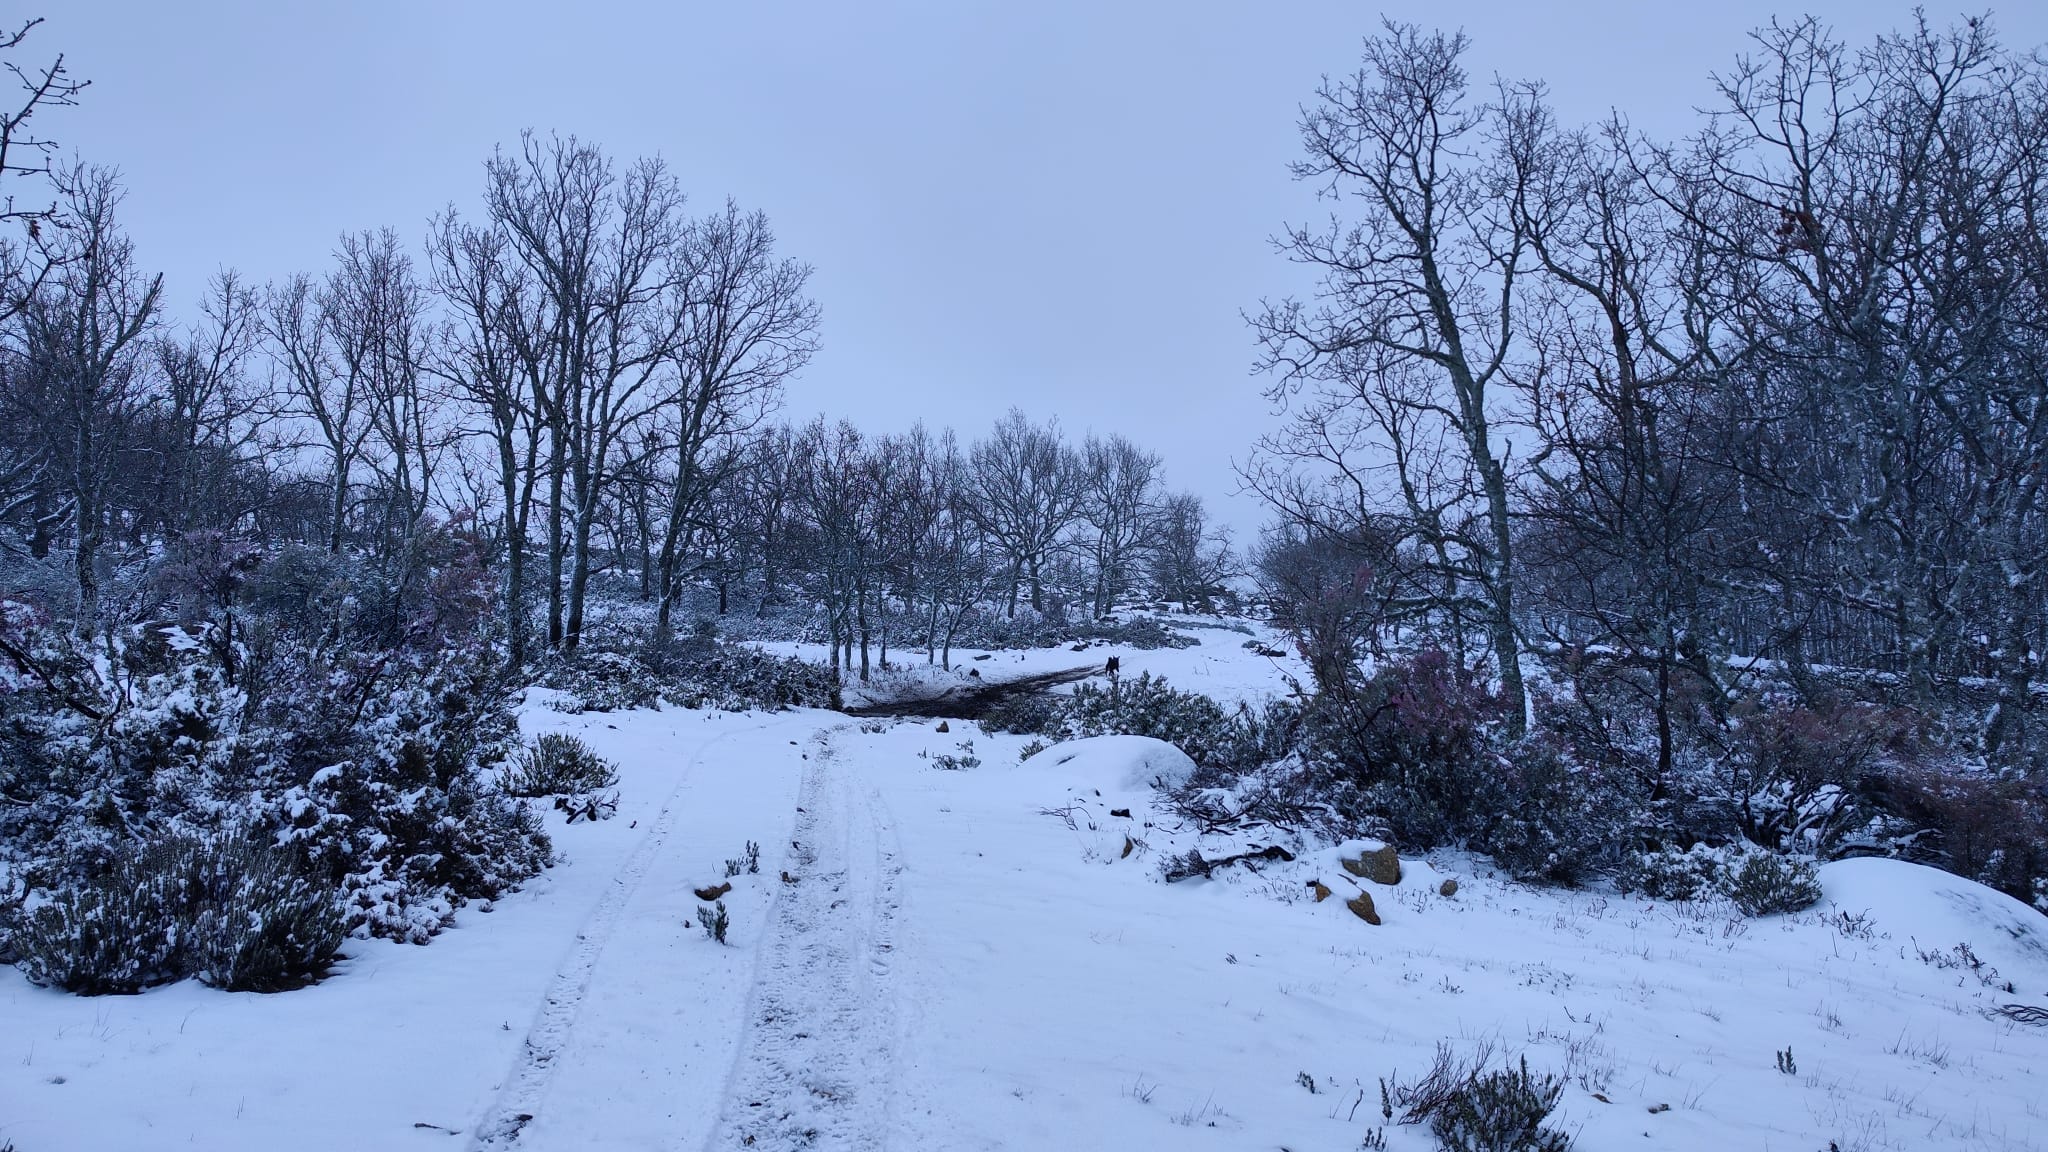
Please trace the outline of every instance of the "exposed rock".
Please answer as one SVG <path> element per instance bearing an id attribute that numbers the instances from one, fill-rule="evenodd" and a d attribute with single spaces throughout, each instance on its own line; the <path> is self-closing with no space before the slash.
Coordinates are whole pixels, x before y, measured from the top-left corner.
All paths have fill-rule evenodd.
<path id="1" fill-rule="evenodd" d="M 714 886 L 694 889 L 695 896 L 701 901 L 715 901 L 732 891 L 732 883 L 728 881 Z"/>
<path id="2" fill-rule="evenodd" d="M 1126 834 L 1120 858 L 1128 858 L 1133 852 L 1135 845 L 1133 840 Z"/>
<path id="3" fill-rule="evenodd" d="M 1333 895 L 1331 889 L 1319 880 L 1313 880 L 1308 883 L 1313 892 L 1315 901 L 1319 903 Z"/>
<path id="4" fill-rule="evenodd" d="M 1458 880 L 1451 878 L 1446 878 L 1439 887 L 1439 895 L 1446 898 L 1454 897 L 1459 889 Z"/>
<path id="5" fill-rule="evenodd" d="M 950 733 L 950 727 L 947 721 L 942 719 L 934 730 L 938 733 Z"/>
<path id="6" fill-rule="evenodd" d="M 1386 845 L 1379 849 L 1367 852 L 1356 858 L 1342 858 L 1340 862 L 1347 872 L 1375 883 L 1391 886 L 1399 883 L 1401 876 L 1400 862 L 1397 850 L 1391 845 Z"/>
<path id="7" fill-rule="evenodd" d="M 1376 911 L 1371 897 L 1369 893 L 1361 891 L 1358 895 L 1346 902 L 1346 906 L 1357 916 L 1369 924 L 1377 926 L 1381 924 L 1381 920 Z"/>

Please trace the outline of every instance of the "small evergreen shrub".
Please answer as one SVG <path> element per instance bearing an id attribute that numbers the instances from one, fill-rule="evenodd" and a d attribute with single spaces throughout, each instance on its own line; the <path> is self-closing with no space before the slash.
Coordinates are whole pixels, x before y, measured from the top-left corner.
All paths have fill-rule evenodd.
<path id="1" fill-rule="evenodd" d="M 1579 883 L 1599 864 L 1609 860 L 1626 833 L 1632 798 L 1619 780 L 1590 765 L 1576 763 L 1550 740 L 1530 737 L 1509 748 L 1484 792 L 1475 800 L 1473 841 L 1510 875 L 1525 882 L 1567 885 Z"/>
<path id="2" fill-rule="evenodd" d="M 289 851 L 253 844 L 238 833 L 207 835 L 174 834 L 114 851 L 105 863 L 59 886 L 44 903 L 27 915 L 15 937 L 23 970 L 33 982 L 87 995 L 128 993 L 191 976 L 227 990 L 277 991 L 314 982 L 325 972 L 345 934 L 343 918 L 332 887 L 304 871 Z"/>
<path id="3" fill-rule="evenodd" d="M 1812 906 L 1823 894 L 1813 865 L 1805 860 L 1759 851 L 1747 853 L 1728 869 L 1721 882 L 1723 891 L 1745 915 L 1755 917 L 1796 912 Z"/>
<path id="4" fill-rule="evenodd" d="M 1026 693 L 1004 699 L 991 706 L 977 724 L 989 735 L 1010 734 L 1058 737 L 1058 731 L 1063 712 L 1061 700 L 1049 694 Z"/>
<path id="5" fill-rule="evenodd" d="M 278 992 L 314 983 L 325 973 L 346 934 L 346 923 L 333 889 L 293 867 L 289 854 L 274 850 L 244 850 L 225 856 L 235 865 L 231 873 L 219 875 L 219 887 L 197 916 L 186 966 L 205 983 L 229 991 Z"/>
<path id="6" fill-rule="evenodd" d="M 1173 688 L 1165 679 L 1147 673 L 1103 686 L 1090 682 L 1079 683 L 1063 703 L 1060 734 L 1069 739 L 1115 734 L 1145 736 L 1173 743 L 1198 763 L 1213 763 L 1231 743 L 1232 715 L 1210 697 Z"/>
<path id="7" fill-rule="evenodd" d="M 157 852 L 147 862 L 138 854 L 97 875 L 59 888 L 47 902 L 27 914 L 13 937 L 21 969 L 31 982 L 85 995 L 127 994 L 180 977 L 172 919 Z"/>
<path id="8" fill-rule="evenodd" d="M 669 650 L 648 652 L 594 651 L 548 670 L 542 683 L 565 694 L 553 707 L 570 713 L 658 707 L 663 700 L 686 709 L 717 709 L 726 711 L 775 710 L 798 707 L 835 708 L 840 705 L 839 684 L 834 671 L 825 665 L 769 654 L 749 645 L 721 643 L 708 635 L 672 645 Z"/>
<path id="9" fill-rule="evenodd" d="M 729 914 L 722 900 L 718 900 L 713 907 L 700 905 L 697 911 L 698 921 L 708 938 L 721 945 L 725 944 L 729 927 Z"/>
<path id="10" fill-rule="evenodd" d="M 1542 1122 L 1555 1108 L 1565 1083 L 1551 1073 L 1532 1077 L 1524 1057 L 1517 1068 L 1480 1073 L 1449 1097 L 1428 1123 L 1443 1152 L 1566 1152 L 1572 1141 L 1568 1133 L 1544 1126 Z"/>
<path id="11" fill-rule="evenodd" d="M 967 770 L 978 768 L 982 763 L 981 759 L 976 755 L 973 740 L 964 740 L 956 745 L 957 753 L 942 753 L 931 757 L 935 767 L 946 770 Z"/>
<path id="12" fill-rule="evenodd" d="M 1705 845 L 1695 845 L 1689 851 L 1668 847 L 1652 852 L 1634 853 L 1624 859 L 1614 876 L 1617 887 L 1625 894 L 1640 892 L 1655 899 L 1671 901 L 1687 901 L 1718 891 L 1721 886 L 1723 867 L 1720 857 Z"/>
<path id="13" fill-rule="evenodd" d="M 549 733 L 540 736 L 533 745 L 522 750 L 504 773 L 504 788 L 510 795 L 522 797 L 569 795 L 599 791 L 616 786 L 618 778 L 615 764 L 600 757 L 579 738 L 569 734 Z"/>
<path id="14" fill-rule="evenodd" d="M 1571 1146 L 1571 1136 L 1542 1124 L 1555 1107 L 1564 1089 L 1564 1080 L 1552 1074 L 1532 1076 L 1523 1057 L 1515 1067 L 1488 1070 L 1494 1049 L 1485 1043 L 1467 1060 L 1458 1059 L 1448 1045 L 1440 1043 L 1430 1072 L 1414 1083 L 1380 1081 L 1382 1115 L 1391 1121 L 1399 1108 L 1403 1125 L 1427 1123 L 1443 1152 L 1563 1152 Z"/>
<path id="15" fill-rule="evenodd" d="M 750 874 L 758 874 L 759 868 L 760 846 L 751 840 L 746 842 L 742 853 L 739 857 L 727 859 L 724 863 L 724 876 L 729 879 L 739 876 L 743 872 Z"/>

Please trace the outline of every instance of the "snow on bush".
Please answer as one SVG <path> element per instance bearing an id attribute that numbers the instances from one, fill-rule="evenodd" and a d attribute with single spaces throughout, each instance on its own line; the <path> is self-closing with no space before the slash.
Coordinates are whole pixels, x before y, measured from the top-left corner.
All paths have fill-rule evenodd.
<path id="1" fill-rule="evenodd" d="M 274 612 L 256 621 L 136 625 L 97 637 L 90 645 L 24 611 L 5 616 L 11 673 L 0 699 L 0 854 L 41 898 L 53 898 L 169 835 L 214 836 L 241 830 L 290 851 L 328 895 L 340 894 L 349 931 L 423 942 L 466 900 L 497 896 L 547 866 L 551 851 L 537 815 L 497 787 L 496 769 L 517 738 L 501 664 L 471 633 L 442 634 L 425 622 L 389 647 L 364 642 L 329 584 L 308 581 L 299 608 L 288 608 L 297 568 L 286 564 L 262 593 Z M 132 908 L 111 894 L 93 915 L 136 931 L 136 969 L 118 982 L 152 979 L 147 908 Z M 245 972 L 254 959 L 222 956 L 223 973 Z M 273 940 L 256 951 L 290 951 Z"/>
<path id="2" fill-rule="evenodd" d="M 563 693 L 552 705 L 564 711 L 611 711 L 658 706 L 663 700 L 682 708 L 731 711 L 837 707 L 840 701 L 838 680 L 830 668 L 793 658 L 776 656 L 743 644 L 721 644 L 707 640 L 681 646 L 653 661 L 638 653 L 617 650 L 593 651 L 548 669 L 541 682 Z"/>
<path id="3" fill-rule="evenodd" d="M 1743 854 L 1726 868 L 1721 879 L 1721 889 L 1745 915 L 1757 917 L 1802 911 L 1816 903 L 1823 896 L 1814 866 L 1806 860 L 1763 852 L 1751 852 Z"/>
<path id="4" fill-rule="evenodd" d="M 568 796 L 614 787 L 618 778 L 616 765 L 600 757 L 575 735 L 549 732 L 538 737 L 534 744 L 524 749 L 510 762 L 503 777 L 506 792 L 522 797 Z"/>
<path id="5" fill-rule="evenodd" d="M 84 994 L 126 993 L 191 976 L 227 990 L 279 991 L 317 980 L 331 961 L 346 931 L 333 887 L 306 872 L 292 853 L 254 842 L 236 830 L 208 836 L 177 832 L 120 848 L 86 874 L 63 883 L 22 917 L 13 938 L 22 968 L 32 981 Z"/>

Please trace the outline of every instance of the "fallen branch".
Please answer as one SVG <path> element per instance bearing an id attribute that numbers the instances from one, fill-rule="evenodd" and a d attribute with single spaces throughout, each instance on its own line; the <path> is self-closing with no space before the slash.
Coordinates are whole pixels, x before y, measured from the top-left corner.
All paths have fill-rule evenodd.
<path id="1" fill-rule="evenodd" d="M 2048 1025 L 2048 1008 L 2019 1004 L 2008 1004 L 1994 1010 L 1996 1014 L 2020 1023 L 2039 1025 Z"/>
<path id="2" fill-rule="evenodd" d="M 1248 851 L 1211 860 L 1203 857 L 1199 850 L 1190 850 L 1185 856 L 1176 858 L 1165 867 L 1164 876 L 1167 883 L 1197 876 L 1208 878 L 1217 869 L 1241 863 L 1251 868 L 1255 861 L 1274 860 L 1291 861 L 1295 859 L 1293 854 L 1279 845 L 1255 847 Z"/>

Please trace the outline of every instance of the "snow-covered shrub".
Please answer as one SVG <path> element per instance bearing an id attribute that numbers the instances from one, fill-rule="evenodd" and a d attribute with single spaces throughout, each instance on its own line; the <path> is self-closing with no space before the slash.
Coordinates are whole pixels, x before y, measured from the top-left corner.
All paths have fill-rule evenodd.
<path id="1" fill-rule="evenodd" d="M 0 866 L 0 964 L 13 964 L 18 958 L 14 943 L 14 934 L 19 930 L 27 884 L 8 869 Z"/>
<path id="2" fill-rule="evenodd" d="M 1575 763 L 1558 747 L 1539 736 L 1520 741 L 1499 758 L 1497 770 L 1486 780 L 1485 790 L 1474 799 L 1472 842 L 1512 876 L 1521 880 L 1557 884 L 1575 884 L 1618 854 L 1618 846 L 1630 832 L 1629 818 L 1636 805 L 1625 783 L 1591 766 Z"/>
<path id="3" fill-rule="evenodd" d="M 88 995 L 131 993 L 180 978 L 170 884 L 176 847 L 162 842 L 141 850 L 117 854 L 108 864 L 82 879 L 65 884 L 21 918 L 12 940 L 21 968 L 31 982 Z"/>
<path id="4" fill-rule="evenodd" d="M 1477 677 L 1440 652 L 1425 651 L 1411 658 L 1386 663 L 1374 675 L 1340 693 L 1320 693 L 1303 718 L 1303 763 L 1307 786 L 1348 825 L 1417 849 L 1454 842 L 1473 832 L 1493 776 L 1503 769 L 1493 730 L 1499 706 Z"/>
<path id="5" fill-rule="evenodd" d="M 1655 851 L 1629 853 L 1615 870 L 1614 879 L 1619 890 L 1626 894 L 1640 892 L 1655 899 L 1674 901 L 1691 900 L 1719 890 L 1723 871 L 1722 856 L 1704 845 L 1697 844 L 1688 850 L 1666 847 Z"/>
<path id="6" fill-rule="evenodd" d="M 186 902 L 180 916 L 181 969 L 213 986 L 232 991 L 277 992 L 315 982 L 325 973 L 347 932 L 336 892 L 325 879 L 308 874 L 293 853 L 230 833 L 190 841 Z"/>
<path id="7" fill-rule="evenodd" d="M 549 733 L 539 736 L 533 744 L 521 750 L 509 764 L 502 778 L 505 789 L 510 795 L 521 797 L 567 796 L 614 787 L 618 778 L 616 766 L 598 755 L 579 738 L 570 734 Z"/>
<path id="8" fill-rule="evenodd" d="M 291 853 L 256 843 L 232 830 L 211 835 L 172 833 L 116 850 L 105 863 L 62 884 L 24 918 L 15 939 L 24 971 L 32 981 L 86 994 L 124 993 L 193 975 L 228 990 L 274 991 L 310 983 L 323 974 L 345 934 L 333 887 L 302 870 Z"/>
<path id="9" fill-rule="evenodd" d="M 1525 1057 L 1512 1067 L 1492 1069 L 1493 1047 L 1483 1042 L 1469 1058 L 1460 1059 L 1449 1044 L 1439 1042 L 1430 1072 L 1416 1081 L 1380 1081 L 1382 1115 L 1391 1121 L 1399 1108 L 1401 1124 L 1427 1124 L 1444 1152 L 1564 1152 L 1573 1142 L 1568 1134 L 1543 1126 L 1561 1096 L 1565 1080 L 1552 1074 L 1531 1075 Z"/>
<path id="10" fill-rule="evenodd" d="M 1800 911 L 1813 905 L 1823 896 L 1814 866 L 1807 860 L 1761 851 L 1745 853 L 1729 864 L 1720 880 L 1722 891 L 1745 915 L 1756 917 Z"/>
<path id="11" fill-rule="evenodd" d="M 723 901 L 719 899 L 714 906 L 700 905 L 698 909 L 698 921 L 708 938 L 720 945 L 726 944 L 730 921 L 729 913 Z"/>
<path id="12" fill-rule="evenodd" d="M 551 847 L 534 811 L 499 788 L 494 769 L 512 747 L 517 733 L 497 666 L 486 651 L 454 651 L 338 655 L 314 653 L 279 670 L 262 703 L 263 739 L 253 750 L 277 787 L 255 805 L 258 822 L 281 841 L 295 845 L 343 891 L 352 931 L 423 943 L 461 906 L 470 899 L 495 899 L 551 862 Z"/>
<path id="13" fill-rule="evenodd" d="M 982 761 L 975 753 L 973 740 L 963 740 L 956 745 L 958 753 L 943 753 L 935 755 L 931 758 L 934 767 L 944 770 L 970 770 L 981 766 Z"/>
<path id="14" fill-rule="evenodd" d="M 1021 693 L 1001 700 L 991 706 L 977 723 L 988 735 L 1009 734 L 1058 737 L 1063 713 L 1063 700 L 1047 693 Z"/>
<path id="15" fill-rule="evenodd" d="M 1233 716 L 1208 696 L 1173 688 L 1165 679 L 1146 673 L 1132 679 L 1111 682 L 1107 687 L 1084 681 L 1060 705 L 1059 735 L 1067 740 L 1105 735 L 1137 735 L 1163 740 L 1180 748 L 1198 763 L 1211 762 L 1234 746 Z"/>
<path id="16" fill-rule="evenodd" d="M 1065 740 L 1107 735 L 1142 735 L 1175 744 L 1212 777 L 1246 771 L 1289 755 L 1298 710 L 1291 703 L 1275 703 L 1258 712 L 1245 705 L 1230 711 L 1208 696 L 1173 688 L 1166 679 L 1145 673 L 1133 679 L 1113 681 L 1107 686 L 1084 681 L 1068 696 L 1024 695 L 1001 702 L 980 723 L 985 731 L 1024 734 Z"/>
<path id="17" fill-rule="evenodd" d="M 831 668 L 794 658 L 775 656 L 745 644 L 720 644 L 708 638 L 678 643 L 653 662 L 639 654 L 617 650 L 591 651 L 548 669 L 542 682 L 567 694 L 557 706 L 566 711 L 606 711 L 654 707 L 664 700 L 682 708 L 734 711 L 804 707 L 835 708 L 840 704 L 839 683 Z"/>
<path id="18" fill-rule="evenodd" d="M 801 708 L 835 709 L 841 705 L 840 684 L 832 668 L 791 657 L 777 656 L 744 644 L 720 644 L 683 663 L 662 690 L 665 698 L 685 708 L 710 708 L 731 711 Z"/>
<path id="19" fill-rule="evenodd" d="M 1556 1106 L 1565 1082 L 1554 1074 L 1531 1075 L 1524 1057 L 1518 1067 L 1478 1073 L 1428 1118 L 1431 1132 L 1445 1152 L 1563 1152 L 1572 1145 L 1570 1134 L 1542 1124 Z"/>
<path id="20" fill-rule="evenodd" d="M 1922 756 L 1911 717 L 1896 710 L 1848 701 L 1824 701 L 1809 707 L 1765 701 L 1737 710 L 1728 753 L 1719 761 L 1719 773 L 1738 809 L 1741 835 L 1749 842 L 1773 850 L 1831 855 L 1845 834 L 1869 820 L 1871 794 L 1881 790 L 1887 765 L 1915 762 Z"/>
<path id="21" fill-rule="evenodd" d="M 663 686 L 654 671 L 635 656 L 615 651 L 584 652 L 575 659 L 552 666 L 543 677 L 543 683 L 566 694 L 555 706 L 566 712 L 605 712 L 656 707 L 663 693 Z"/>

